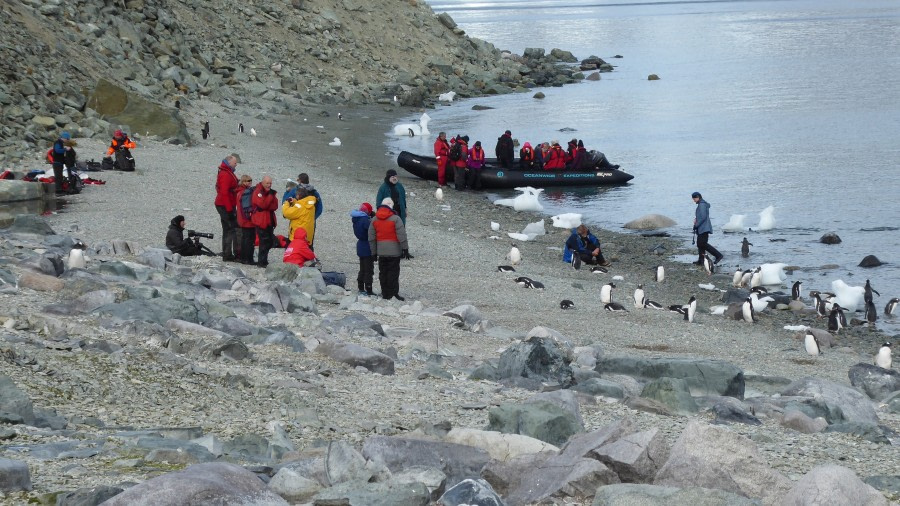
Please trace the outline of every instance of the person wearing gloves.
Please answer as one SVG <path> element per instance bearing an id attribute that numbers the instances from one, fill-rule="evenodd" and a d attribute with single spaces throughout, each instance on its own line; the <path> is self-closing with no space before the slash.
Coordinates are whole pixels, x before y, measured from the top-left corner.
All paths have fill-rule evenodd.
<path id="1" fill-rule="evenodd" d="M 368 240 L 369 229 L 374 212 L 371 204 L 365 202 L 356 210 L 350 212 L 354 234 L 357 239 L 356 249 L 360 264 L 359 271 L 357 278 L 359 295 L 375 295 L 373 291 L 374 261 L 375 259 L 370 248 Z"/>
<path id="2" fill-rule="evenodd" d="M 381 203 L 369 227 L 368 234 L 368 240 L 371 253 L 378 260 L 380 285 L 383 299 L 395 298 L 402 301 L 406 299 L 399 294 L 400 258 L 410 258 L 408 247 L 406 231 L 402 221 L 393 210 L 395 203 L 389 198 L 385 198 Z"/>

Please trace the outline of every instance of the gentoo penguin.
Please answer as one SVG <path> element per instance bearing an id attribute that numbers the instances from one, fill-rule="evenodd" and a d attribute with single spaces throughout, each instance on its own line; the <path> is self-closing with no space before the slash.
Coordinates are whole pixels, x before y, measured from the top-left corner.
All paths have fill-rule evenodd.
<path id="1" fill-rule="evenodd" d="M 533 283 L 533 279 L 523 276 L 521 277 L 517 277 L 514 281 L 519 285 L 528 288 Z"/>
<path id="2" fill-rule="evenodd" d="M 515 272 L 515 271 L 514 267 L 507 265 L 501 265 L 496 268 L 500 272 Z"/>
<path id="3" fill-rule="evenodd" d="M 645 292 L 644 292 L 642 283 L 635 289 L 633 296 L 634 300 L 634 306 L 637 308 L 641 308 L 645 306 L 646 300 Z"/>
<path id="4" fill-rule="evenodd" d="M 742 257 L 746 258 L 749 257 L 749 246 L 753 246 L 751 242 L 750 244 L 746 237 L 744 237 L 742 243 L 741 249 L 741 253 Z"/>
<path id="5" fill-rule="evenodd" d="M 891 316 L 899 303 L 900 303 L 900 298 L 892 298 L 886 305 L 884 311 L 885 315 Z"/>
<path id="6" fill-rule="evenodd" d="M 875 357 L 874 363 L 879 367 L 886 369 L 891 369 L 892 363 L 891 350 L 891 346 L 892 346 L 890 342 L 885 342 L 881 347 L 877 353 Z"/>
<path id="7" fill-rule="evenodd" d="M 646 299 L 644 307 L 646 308 L 653 309 L 663 309 L 663 306 L 657 302 L 647 299 Z"/>
<path id="8" fill-rule="evenodd" d="M 442 201 L 443 199 L 443 192 L 441 188 L 440 187 L 435 190 L 435 197 L 438 201 Z"/>
<path id="9" fill-rule="evenodd" d="M 752 293 L 756 293 L 760 295 L 764 295 L 768 293 L 768 289 L 762 286 L 756 286 L 758 287 L 754 287 L 749 291 Z"/>
<path id="10" fill-rule="evenodd" d="M 684 315 L 684 320 L 690 322 L 688 323 L 693 323 L 693 320 L 696 313 L 697 303 L 695 296 L 691 296 Z"/>
<path id="11" fill-rule="evenodd" d="M 687 306 L 685 305 L 679 304 L 676 304 L 668 306 L 668 310 L 672 312 L 675 312 L 682 315 L 686 315 L 687 313 Z"/>
<path id="12" fill-rule="evenodd" d="M 838 304 L 834 304 L 829 314 L 828 321 L 828 331 L 838 332 L 844 325 L 841 308 Z"/>
<path id="13" fill-rule="evenodd" d="M 604 307 L 606 311 L 615 312 L 627 312 L 627 311 L 623 305 L 613 302 L 609 302 L 604 305 Z"/>
<path id="14" fill-rule="evenodd" d="M 571 264 L 574 270 L 580 270 L 582 263 L 580 256 L 577 252 L 573 252 L 572 255 L 572 259 Z"/>
<path id="15" fill-rule="evenodd" d="M 741 285 L 741 281 L 743 276 L 743 272 L 740 267 L 738 267 L 733 276 L 732 283 L 733 287 L 740 287 Z"/>
<path id="16" fill-rule="evenodd" d="M 826 303 L 819 292 L 813 291 L 811 294 L 815 301 L 816 311 L 818 316 L 823 317 L 827 316 L 828 312 L 826 309 Z"/>
<path id="17" fill-rule="evenodd" d="M 244 133 L 244 127 L 243 123 L 239 123 L 239 133 Z"/>
<path id="18" fill-rule="evenodd" d="M 546 287 L 541 282 L 533 280 L 532 279 L 528 287 L 527 288 L 538 290 L 542 290 Z"/>
<path id="19" fill-rule="evenodd" d="M 343 120 L 343 116 L 341 112 L 340 113 L 339 111 L 338 116 L 339 121 L 342 121 Z"/>
<path id="20" fill-rule="evenodd" d="M 509 252 L 506 257 L 510 262 L 513 266 L 517 265 L 521 262 L 522 258 L 521 254 L 519 250 L 513 243 Z"/>
<path id="21" fill-rule="evenodd" d="M 867 301 L 866 303 L 865 314 L 865 318 L 868 323 L 873 324 L 877 321 L 877 310 L 875 305 L 873 301 Z"/>
<path id="22" fill-rule="evenodd" d="M 663 265 L 658 265 L 656 268 L 655 276 L 655 280 L 657 283 L 662 282 L 664 281 L 665 277 L 665 269 Z"/>
<path id="23" fill-rule="evenodd" d="M 562 300 L 560 303 L 560 309 L 566 310 L 571 309 L 575 309 L 575 305 L 573 301 L 569 300 L 565 299 L 567 300 Z"/>
<path id="24" fill-rule="evenodd" d="M 86 263 L 83 249 L 73 248 L 70 252 L 68 258 L 67 264 L 69 269 L 73 269 L 78 268 L 84 269 L 86 267 Z"/>
<path id="25" fill-rule="evenodd" d="M 749 284 L 750 288 L 753 288 L 761 285 L 761 268 L 757 267 L 753 272 L 751 276 Z"/>
<path id="26" fill-rule="evenodd" d="M 805 348 L 808 354 L 814 356 L 818 356 L 821 352 L 821 347 L 819 342 L 817 338 L 811 333 L 807 333 L 804 340 Z"/>
<path id="27" fill-rule="evenodd" d="M 705 272 L 710 275 L 714 274 L 715 270 L 714 264 L 712 260 L 708 254 L 704 254 L 703 261 L 702 261 Z"/>
<path id="28" fill-rule="evenodd" d="M 752 300 L 749 296 L 742 304 L 741 309 L 742 319 L 746 322 L 754 324 L 755 320 Z"/>
<path id="29" fill-rule="evenodd" d="M 792 294 L 791 296 L 792 300 L 799 301 L 802 297 L 802 293 L 801 289 L 802 283 L 801 281 L 796 281 L 792 286 Z"/>
<path id="30" fill-rule="evenodd" d="M 600 296 L 600 303 L 607 304 L 612 302 L 612 291 L 615 287 L 615 284 L 611 283 L 607 283 L 601 287 Z"/>
<path id="31" fill-rule="evenodd" d="M 590 269 L 591 273 L 598 274 L 604 274 L 608 273 L 608 269 L 604 267 L 600 266 L 592 266 Z"/>
<path id="32" fill-rule="evenodd" d="M 880 296 L 880 293 L 873 289 L 870 284 L 870 280 L 867 279 L 864 288 L 864 301 L 869 302 L 873 300 L 872 293 L 874 293 Z"/>
<path id="33" fill-rule="evenodd" d="M 748 287 L 750 284 L 752 277 L 753 271 L 749 269 L 744 271 L 741 279 L 741 283 L 740 286 L 743 287 Z"/>
<path id="34" fill-rule="evenodd" d="M 771 297 L 767 296 L 760 298 L 759 296 L 759 292 L 753 291 L 750 294 L 750 298 L 753 308 L 754 313 L 758 313 L 763 311 L 768 308 L 768 303 L 775 300 Z"/>

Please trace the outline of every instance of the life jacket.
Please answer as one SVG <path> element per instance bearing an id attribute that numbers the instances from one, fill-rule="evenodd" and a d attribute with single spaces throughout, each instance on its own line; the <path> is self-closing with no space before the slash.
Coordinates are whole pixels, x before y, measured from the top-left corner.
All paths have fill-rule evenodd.
<path id="1" fill-rule="evenodd" d="M 521 148 L 520 155 L 521 160 L 526 161 L 524 162 L 529 162 L 533 161 L 535 156 L 534 151 L 530 146 Z"/>

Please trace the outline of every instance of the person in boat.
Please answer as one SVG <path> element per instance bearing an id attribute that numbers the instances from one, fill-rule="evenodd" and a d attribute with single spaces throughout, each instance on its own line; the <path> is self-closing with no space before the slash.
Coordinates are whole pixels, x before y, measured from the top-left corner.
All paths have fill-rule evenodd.
<path id="1" fill-rule="evenodd" d="M 520 159 L 519 161 L 520 169 L 525 170 L 533 170 L 536 165 L 536 155 L 534 150 L 529 142 L 525 142 L 523 146 L 519 151 Z"/>
<path id="2" fill-rule="evenodd" d="M 495 149 L 495 153 L 500 167 L 507 169 L 511 169 L 514 156 L 514 144 L 510 130 L 506 130 L 503 135 L 499 137 Z"/>
<path id="3" fill-rule="evenodd" d="M 485 154 L 480 141 L 476 141 L 473 147 L 469 152 L 466 168 L 467 168 L 467 186 L 474 190 L 481 190 L 481 177 L 485 159 Z"/>
<path id="4" fill-rule="evenodd" d="M 458 136 L 455 138 L 456 144 L 460 146 L 460 158 L 451 162 L 454 168 L 454 181 L 456 190 L 465 190 L 466 186 L 466 166 L 468 155 L 468 144 L 469 138 L 467 135 L 462 137 Z"/>
<path id="5" fill-rule="evenodd" d="M 544 170 L 560 170 L 565 169 L 565 162 L 566 154 L 562 149 L 558 142 L 559 141 L 553 141 L 548 152 L 545 156 Z"/>
<path id="6" fill-rule="evenodd" d="M 400 218 L 404 225 L 407 215 L 407 208 L 405 188 L 399 181 L 397 171 L 393 169 L 388 169 L 384 180 L 377 193 L 376 198 L 376 202 L 381 202 L 390 197 L 392 204 L 392 209 Z"/>
<path id="7" fill-rule="evenodd" d="M 578 141 L 573 161 L 570 168 L 574 170 L 586 170 L 590 169 L 591 161 L 585 148 L 582 140 Z"/>
<path id="8" fill-rule="evenodd" d="M 538 143 L 537 147 L 535 151 L 535 165 L 538 170 L 543 170 L 546 162 L 548 160 L 550 147 L 549 143 L 545 142 L 543 143 Z"/>
<path id="9" fill-rule="evenodd" d="M 573 169 L 574 167 L 575 156 L 577 151 L 578 140 L 573 138 L 568 142 L 565 154 L 565 169 Z"/>
<path id="10" fill-rule="evenodd" d="M 611 263 L 603 257 L 599 241 L 590 231 L 586 225 L 582 224 L 575 228 L 565 243 L 564 254 L 564 260 L 572 262 L 577 270 L 583 262 L 585 264 L 607 266 Z"/>
<path id="11" fill-rule="evenodd" d="M 450 145 L 446 138 L 446 132 L 441 131 L 439 134 L 434 144 L 434 154 L 436 159 L 438 171 L 438 182 L 440 186 L 446 186 L 446 170 L 449 160 Z"/>

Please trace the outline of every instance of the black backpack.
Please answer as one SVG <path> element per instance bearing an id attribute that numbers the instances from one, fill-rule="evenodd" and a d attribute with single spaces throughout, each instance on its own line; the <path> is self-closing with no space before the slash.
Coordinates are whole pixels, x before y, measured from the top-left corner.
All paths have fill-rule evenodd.
<path id="1" fill-rule="evenodd" d="M 253 209 L 251 204 L 254 187 L 250 186 L 244 190 L 241 194 L 239 205 L 242 215 L 242 219 L 249 221 L 252 219 Z"/>
<path id="2" fill-rule="evenodd" d="M 462 157 L 462 150 L 461 143 L 457 142 L 452 145 L 449 151 L 449 159 L 453 161 L 459 161 Z"/>

